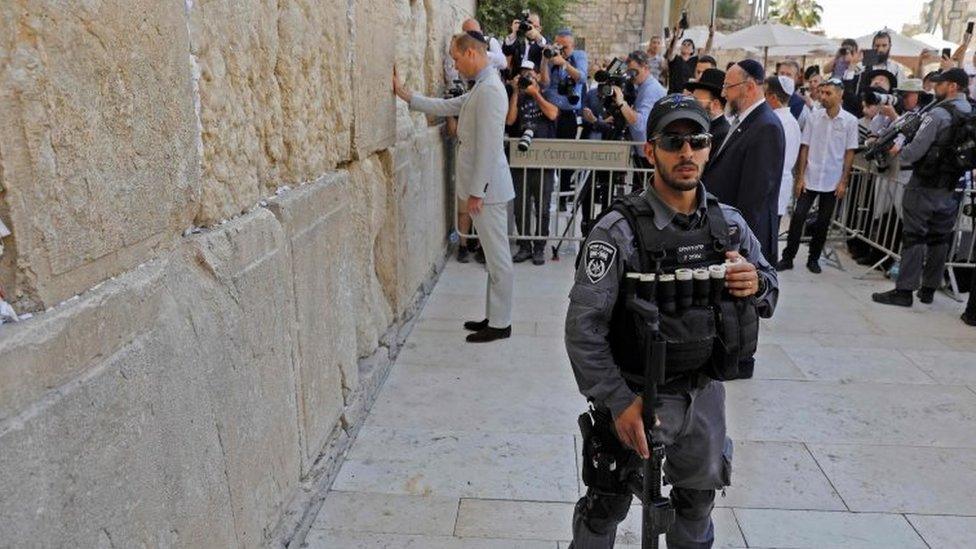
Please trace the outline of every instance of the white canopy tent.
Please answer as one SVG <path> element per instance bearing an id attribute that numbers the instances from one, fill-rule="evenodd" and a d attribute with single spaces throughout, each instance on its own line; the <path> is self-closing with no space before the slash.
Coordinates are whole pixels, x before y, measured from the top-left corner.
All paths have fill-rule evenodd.
<path id="1" fill-rule="evenodd" d="M 758 49 L 764 53 L 764 66 L 768 61 L 769 55 L 803 55 L 819 50 L 830 50 L 835 49 L 834 43 L 826 38 L 792 27 L 776 23 L 766 21 L 740 30 L 725 37 L 716 47 L 722 49 Z M 778 47 L 781 51 L 793 53 L 775 53 Z"/>
<path id="2" fill-rule="evenodd" d="M 884 31 L 888 32 L 891 37 L 891 48 L 890 57 L 917 58 L 923 51 L 933 49 L 931 45 L 917 39 L 906 36 L 891 29 L 885 28 Z M 871 33 L 857 38 L 856 41 L 860 49 L 871 49 L 875 33 Z"/>

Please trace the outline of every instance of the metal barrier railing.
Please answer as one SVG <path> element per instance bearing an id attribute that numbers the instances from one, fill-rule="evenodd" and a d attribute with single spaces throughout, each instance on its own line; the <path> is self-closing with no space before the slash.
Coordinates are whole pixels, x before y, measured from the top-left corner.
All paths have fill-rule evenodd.
<path id="1" fill-rule="evenodd" d="M 856 239 L 875 251 L 872 264 L 857 278 L 862 278 L 891 261 L 900 261 L 902 245 L 902 224 L 901 220 L 902 200 L 907 182 L 907 171 L 901 177 L 887 173 L 879 173 L 866 163 L 858 162 L 853 169 L 847 195 L 837 204 L 832 221 L 832 241 Z M 960 190 L 960 204 L 946 268 L 949 281 L 949 294 L 958 301 L 959 287 L 956 270 L 976 268 L 976 240 L 973 236 L 976 231 L 976 190 L 973 186 L 971 177 L 967 176 L 966 186 Z"/>
<path id="2" fill-rule="evenodd" d="M 591 225 L 616 197 L 641 189 L 648 185 L 654 169 L 633 166 L 632 148 L 643 144 L 634 142 L 582 140 L 536 139 L 524 150 L 519 149 L 519 139 L 507 139 L 509 159 L 516 195 L 510 215 L 510 237 L 521 246 L 544 248 L 550 242 L 551 258 L 558 259 L 564 243 L 578 243 L 583 241 Z M 462 232 L 454 215 L 455 230 L 462 238 L 478 238 L 474 231 Z"/>

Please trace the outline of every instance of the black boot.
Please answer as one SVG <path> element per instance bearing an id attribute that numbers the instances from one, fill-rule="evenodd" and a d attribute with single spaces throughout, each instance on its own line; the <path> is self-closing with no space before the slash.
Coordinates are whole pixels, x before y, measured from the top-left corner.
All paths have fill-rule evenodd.
<path id="1" fill-rule="evenodd" d="M 784 257 L 777 263 L 776 268 L 777 271 L 783 271 L 790 270 L 794 267 L 792 258 L 786 258 Z"/>
<path id="2" fill-rule="evenodd" d="M 893 290 L 886 292 L 872 294 L 872 300 L 878 303 L 906 307 L 911 307 L 913 303 L 912 291 L 904 290 L 893 289 Z"/>
<path id="3" fill-rule="evenodd" d="M 917 296 L 920 302 L 924 304 L 929 304 L 933 303 L 935 290 L 934 288 L 921 287 L 917 292 Z"/>
<path id="4" fill-rule="evenodd" d="M 517 253 L 513 257 L 513 263 L 521 263 L 526 261 L 532 258 L 533 256 L 531 248 L 523 245 L 519 249 Z"/>
<path id="5" fill-rule="evenodd" d="M 470 252 L 466 246 L 459 246 L 457 253 L 457 261 L 460 263 L 468 263 L 470 260 L 470 256 L 469 258 Z"/>
<path id="6" fill-rule="evenodd" d="M 822 273 L 822 269 L 819 263 L 819 260 L 812 259 L 808 259 L 806 264 L 807 268 L 811 273 L 818 274 Z"/>
<path id="7" fill-rule="evenodd" d="M 495 328 L 488 326 L 481 330 L 471 334 L 466 337 L 466 341 L 472 343 L 484 343 L 507 338 L 511 336 L 512 331 L 511 326 L 504 328 Z"/>
<path id="8" fill-rule="evenodd" d="M 976 326 L 976 311 L 966 311 L 960 317 L 962 321 L 966 324 L 970 326 Z"/>

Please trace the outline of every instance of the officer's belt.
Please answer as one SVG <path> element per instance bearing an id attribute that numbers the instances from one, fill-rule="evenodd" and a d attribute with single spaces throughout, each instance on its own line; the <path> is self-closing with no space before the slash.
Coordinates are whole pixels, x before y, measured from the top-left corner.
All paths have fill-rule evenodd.
<path id="1" fill-rule="evenodd" d="M 710 378 L 699 371 L 692 371 L 679 374 L 672 377 L 666 378 L 664 383 L 658 386 L 659 391 L 667 393 L 679 393 L 702 388 L 710 381 Z M 625 380 L 637 387 L 643 387 L 644 383 L 644 376 L 635 374 L 620 370 L 620 374 L 624 377 Z"/>

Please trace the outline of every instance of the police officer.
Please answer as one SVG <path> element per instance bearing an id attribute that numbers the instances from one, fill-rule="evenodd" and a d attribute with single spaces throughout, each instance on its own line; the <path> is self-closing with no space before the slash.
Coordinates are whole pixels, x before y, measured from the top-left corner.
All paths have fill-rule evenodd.
<path id="1" fill-rule="evenodd" d="M 953 146 L 951 130 L 953 112 L 967 114 L 972 111 L 964 93 L 968 86 L 968 76 L 962 68 L 951 68 L 935 76 L 935 92 L 937 103 L 924 114 L 922 122 L 912 141 L 902 147 L 895 145 L 890 151 L 890 155 L 899 155 L 902 165 L 913 164 L 913 172 L 904 192 L 902 218 L 903 224 L 901 262 L 895 289 L 871 295 L 874 301 L 883 304 L 910 307 L 913 303 L 912 292 L 918 288 L 919 301 L 931 304 L 936 289 L 941 284 L 946 260 L 952 239 L 952 232 L 958 212 L 960 196 L 955 190 L 963 172 L 951 169 L 947 160 L 952 154 L 947 151 Z"/>
<path id="2" fill-rule="evenodd" d="M 636 468 L 650 454 L 642 419 L 642 374 L 633 321 L 628 321 L 624 306 L 626 281 L 637 273 L 654 274 L 658 281 L 657 299 L 661 310 L 661 330 L 667 343 L 666 382 L 660 387 L 653 438 L 665 445 L 664 475 L 672 487 L 670 496 L 677 516 L 667 535 L 668 548 L 710 547 L 715 533 L 710 516 L 716 491 L 730 484 L 732 444 L 725 431 L 724 387 L 707 365 L 716 357 L 708 340 L 716 338 L 713 308 L 682 305 L 679 291 L 677 307 L 666 300 L 668 284 L 678 284 L 671 275 L 679 268 L 725 267 L 710 295 L 752 314 L 752 323 L 740 334 L 754 346 L 758 337 L 758 316 L 770 317 L 779 295 L 776 273 L 760 252 L 760 244 L 736 209 L 720 204 L 699 181 L 710 150 L 710 117 L 693 98 L 670 94 L 656 103 L 648 119 L 644 152 L 656 169 L 651 187 L 620 202 L 594 226 L 581 253 L 566 319 L 566 346 L 581 393 L 591 401 L 597 428 L 602 420 L 610 436 L 600 444 L 603 449 L 616 445 L 620 451 L 611 476 L 588 469 L 594 461 L 584 456 L 584 481 L 590 478 L 586 495 L 576 504 L 573 522 L 573 547 L 580 549 L 613 547 L 617 525 L 626 517 L 632 497 L 617 471 Z M 739 358 L 733 357 L 725 362 L 736 368 Z"/>

